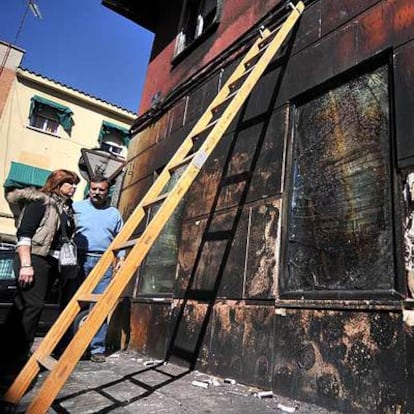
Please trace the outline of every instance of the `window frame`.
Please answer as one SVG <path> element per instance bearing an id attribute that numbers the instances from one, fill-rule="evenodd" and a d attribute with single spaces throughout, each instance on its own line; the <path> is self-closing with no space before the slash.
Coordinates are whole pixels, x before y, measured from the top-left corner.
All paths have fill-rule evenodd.
<path id="1" fill-rule="evenodd" d="M 130 136 L 126 129 L 119 125 L 114 124 L 109 121 L 103 120 L 100 129 L 98 137 L 98 148 L 111 154 L 117 157 L 126 158 L 128 148 L 130 140 Z M 118 151 L 113 151 L 112 149 L 116 149 Z"/>
<path id="2" fill-rule="evenodd" d="M 104 140 L 103 140 L 100 145 L 100 149 L 101 149 L 110 153 L 116 156 L 122 156 L 122 152 L 124 148 L 121 146 L 116 145 L 112 143 L 109 143 Z"/>
<path id="3" fill-rule="evenodd" d="M 98 139 L 99 146 L 98 148 L 102 150 L 107 152 L 116 157 L 126 159 L 127 146 L 123 142 L 120 131 L 113 129 L 112 128 L 110 132 L 109 132 L 99 140 Z M 113 151 L 114 148 L 118 151 Z"/>
<path id="4" fill-rule="evenodd" d="M 203 6 L 207 0 L 184 0 L 181 11 L 178 29 L 175 44 L 173 58 L 173 63 L 175 63 L 182 57 L 191 51 L 211 33 L 212 31 L 216 29 L 220 21 L 223 5 L 223 0 L 214 0 L 216 4 L 214 17 L 208 25 L 204 27 L 204 21 L 202 13 Z M 188 41 L 186 33 L 191 25 L 194 27 L 192 39 Z M 189 5 L 189 3 L 198 3 L 192 10 Z M 195 13 L 193 9 L 197 9 Z M 189 16 L 190 12 L 193 16 Z M 193 20 L 189 21 L 190 17 Z"/>
<path id="5" fill-rule="evenodd" d="M 51 135 L 59 138 L 58 132 L 60 132 L 60 127 L 70 136 L 74 124 L 73 117 L 73 111 L 67 106 L 40 95 L 33 95 L 30 100 L 30 107 L 28 117 L 28 122 L 27 127 L 36 131 Z M 53 122 L 57 122 L 56 130 L 52 131 L 47 131 L 48 122 L 49 120 Z M 40 120 L 41 127 L 34 125 Z"/>
<path id="6" fill-rule="evenodd" d="M 183 216 L 186 201 L 185 196 L 180 202 L 169 219 L 169 223 L 166 224 L 155 242 L 146 256 L 137 273 L 137 277 L 134 289 L 133 297 L 142 300 L 167 300 L 171 299 L 174 293 L 175 285 L 175 280 L 177 276 L 178 267 L 179 249 L 182 228 Z M 163 279 L 159 278 L 152 280 L 157 284 L 157 288 L 152 291 L 147 290 L 146 286 L 150 281 L 148 277 L 152 274 L 151 268 L 153 264 L 148 262 L 153 261 L 151 250 L 155 247 L 157 250 L 158 244 L 162 246 L 163 240 L 169 237 L 174 237 L 175 258 L 174 263 L 171 267 L 171 285 L 168 291 L 160 291 L 161 282 L 165 282 L 166 278 Z M 180 167 L 174 171 L 175 177 L 166 186 L 164 190 L 168 192 L 173 188 L 185 169 L 185 167 Z M 162 203 L 160 202 L 150 208 L 146 219 L 145 227 L 148 225 L 157 212 Z M 165 167 L 165 165 L 153 171 L 153 181 L 154 183 Z M 173 221 L 176 221 L 176 227 L 167 225 Z"/>
<path id="7" fill-rule="evenodd" d="M 47 115 L 41 114 L 36 108 L 29 119 L 29 126 L 33 129 L 49 134 L 53 135 L 58 136 L 59 128 L 60 124 L 57 115 L 55 119 L 51 115 Z M 49 121 L 54 124 L 54 130 L 48 130 Z M 42 127 L 37 125 L 41 123 L 38 121 L 42 121 Z"/>
<path id="8" fill-rule="evenodd" d="M 402 234 L 399 187 L 395 159 L 396 148 L 395 139 L 395 119 L 393 86 L 393 64 L 392 55 L 388 50 L 381 54 L 358 65 L 318 86 L 291 100 L 290 113 L 290 133 L 286 155 L 285 175 L 286 189 L 283 202 L 285 206 L 282 218 L 282 226 L 284 230 L 281 236 L 282 243 L 279 278 L 279 290 L 278 295 L 281 300 L 344 300 L 383 300 L 400 299 L 405 290 L 405 274 L 402 249 L 399 244 Z M 288 278 L 288 247 L 289 229 L 293 191 L 293 180 L 295 163 L 294 156 L 294 151 L 296 136 L 296 108 L 326 93 L 330 90 L 345 84 L 350 81 L 379 68 L 386 65 L 388 74 L 388 94 L 389 116 L 388 122 L 389 132 L 389 152 L 388 156 L 390 172 L 388 178 L 390 189 L 390 209 L 392 228 L 391 227 L 394 271 L 394 288 L 390 290 L 380 290 L 376 289 L 359 291 L 355 289 L 320 290 L 314 289 L 307 291 L 298 289 L 292 290 L 283 287 L 284 281 L 280 280 L 283 274 Z"/>

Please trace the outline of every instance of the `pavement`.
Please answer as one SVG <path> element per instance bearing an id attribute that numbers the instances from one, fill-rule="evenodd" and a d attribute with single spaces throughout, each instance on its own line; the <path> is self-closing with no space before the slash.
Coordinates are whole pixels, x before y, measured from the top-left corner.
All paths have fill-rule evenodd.
<path id="1" fill-rule="evenodd" d="M 81 360 L 47 413 L 64 413 L 89 414 L 102 413 L 125 414 L 129 413 L 156 414 L 283 414 L 289 413 L 304 414 L 332 414 L 333 412 L 317 406 L 279 396 L 267 391 L 237 383 L 233 380 L 215 377 L 196 371 L 192 371 L 174 364 L 153 360 L 130 351 L 111 354 L 104 363 L 95 363 L 88 360 Z M 41 372 L 34 388 L 24 396 L 15 412 L 21 413 L 25 412 L 29 404 L 36 395 L 48 372 Z"/>

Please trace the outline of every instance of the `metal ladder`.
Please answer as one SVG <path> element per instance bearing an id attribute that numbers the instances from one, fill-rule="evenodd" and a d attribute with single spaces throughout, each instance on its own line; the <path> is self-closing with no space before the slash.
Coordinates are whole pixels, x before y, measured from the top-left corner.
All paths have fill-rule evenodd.
<path id="1" fill-rule="evenodd" d="M 51 328 L 4 396 L 4 400 L 12 404 L 18 404 L 42 366 L 50 372 L 28 408 L 27 413 L 45 413 L 57 396 L 103 322 L 114 307 L 125 288 L 144 259 L 178 204 L 190 187 L 200 170 L 275 55 L 289 34 L 305 8 L 303 2 L 299 1 L 296 6 L 290 3 L 291 12 L 282 25 L 273 31 L 266 29 L 260 31 L 260 35 L 257 39 L 173 156 L 157 179 L 130 216 L 122 229 Z M 77 332 L 58 360 L 51 356 L 55 347 L 81 310 L 81 304 L 86 302 L 95 303 L 86 320 Z M 97 295 L 92 292 L 112 262 L 118 250 L 130 249 L 121 267 L 104 293 Z M 159 208 L 139 238 L 130 240 L 138 226 L 145 217 L 148 208 L 159 204 Z M 183 171 L 180 177 L 169 193 L 163 192 L 173 173 L 181 167 Z M 200 147 L 196 149 L 197 141 L 204 134 L 205 138 Z"/>

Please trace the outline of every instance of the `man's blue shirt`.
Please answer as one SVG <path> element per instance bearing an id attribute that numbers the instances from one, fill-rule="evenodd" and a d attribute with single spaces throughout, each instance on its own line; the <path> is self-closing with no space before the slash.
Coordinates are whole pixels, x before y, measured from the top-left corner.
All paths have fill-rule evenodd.
<path id="1" fill-rule="evenodd" d="M 75 214 L 77 229 L 75 236 L 75 242 L 80 252 L 99 253 L 105 252 L 115 237 L 119 232 L 123 224 L 123 221 L 119 211 L 114 207 L 109 206 L 100 208 L 94 206 L 89 199 L 73 203 Z"/>

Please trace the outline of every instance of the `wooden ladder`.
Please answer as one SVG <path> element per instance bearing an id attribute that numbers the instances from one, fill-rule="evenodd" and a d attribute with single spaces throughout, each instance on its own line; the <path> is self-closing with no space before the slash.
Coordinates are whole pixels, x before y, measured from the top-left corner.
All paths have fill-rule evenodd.
<path id="1" fill-rule="evenodd" d="M 12 404 L 18 404 L 43 365 L 49 372 L 38 392 L 29 405 L 27 413 L 45 413 L 51 405 L 62 388 L 99 328 L 117 303 L 122 293 L 144 259 L 178 204 L 188 190 L 202 167 L 273 58 L 280 48 L 304 10 L 304 3 L 300 0 L 296 6 L 290 3 L 291 11 L 282 25 L 273 31 L 266 29 L 262 30 L 259 37 L 248 51 L 240 63 L 178 149 L 157 179 L 130 216 L 122 229 L 63 311 L 26 364 L 4 396 L 4 400 Z M 58 360 L 51 356 L 54 349 L 81 310 L 81 304 L 86 302 L 95 303 L 86 320 L 79 329 Z M 114 259 L 116 252 L 125 249 L 129 250 L 127 256 L 104 293 L 99 295 L 93 294 L 94 289 Z M 146 215 L 148 208 L 158 204 L 158 209 L 139 238 L 132 240 L 133 234 Z M 181 167 L 182 173 L 170 192 L 163 192 L 174 172 Z M 199 149 L 195 149 L 197 140 L 204 134 L 205 138 Z"/>

